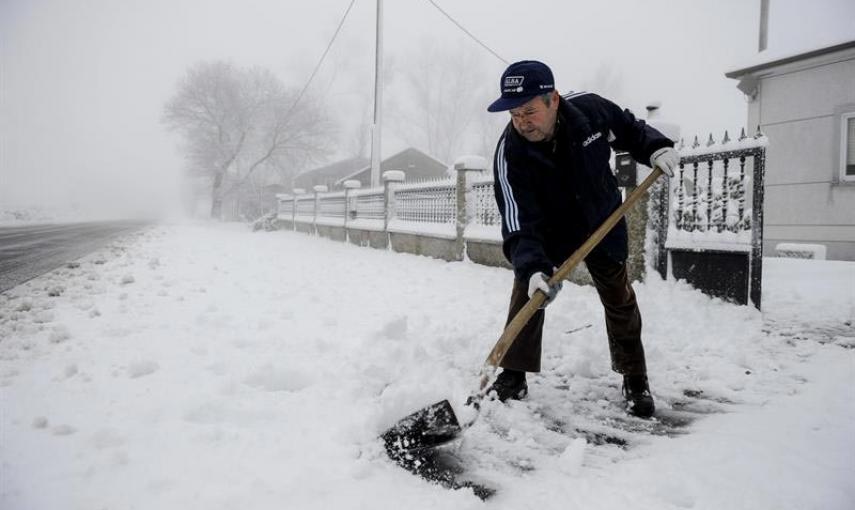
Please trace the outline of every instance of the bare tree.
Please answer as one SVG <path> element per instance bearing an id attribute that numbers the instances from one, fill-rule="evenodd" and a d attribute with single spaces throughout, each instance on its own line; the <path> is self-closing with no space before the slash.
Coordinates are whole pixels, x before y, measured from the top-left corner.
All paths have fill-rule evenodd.
<path id="1" fill-rule="evenodd" d="M 185 153 L 191 172 L 211 178 L 211 217 L 221 218 L 223 198 L 247 185 L 251 177 L 259 174 L 281 181 L 293 174 L 298 167 L 325 154 L 328 146 L 330 122 L 318 104 L 305 100 L 295 103 L 295 93 L 286 89 L 280 80 L 268 70 L 261 68 L 242 69 L 228 63 L 217 61 L 200 63 L 191 67 L 179 85 L 176 93 L 165 105 L 164 123 L 183 135 Z"/>
<path id="2" fill-rule="evenodd" d="M 479 136 L 475 132 L 479 126 L 476 120 L 486 107 L 486 100 L 490 95 L 495 79 L 489 75 L 480 56 L 466 46 L 460 47 L 438 46 L 435 41 L 423 43 L 421 52 L 413 58 L 407 58 L 408 65 L 400 70 L 407 93 L 397 97 L 407 97 L 407 103 L 394 103 L 391 113 L 397 128 L 408 141 L 424 148 L 433 156 L 447 162 L 460 155 L 461 151 L 472 145 L 480 145 Z"/>

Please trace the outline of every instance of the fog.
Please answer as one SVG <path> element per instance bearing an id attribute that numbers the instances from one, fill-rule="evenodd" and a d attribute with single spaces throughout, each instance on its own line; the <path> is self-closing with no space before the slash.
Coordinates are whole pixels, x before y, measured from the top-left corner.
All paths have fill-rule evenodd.
<path id="1" fill-rule="evenodd" d="M 188 193 L 178 135 L 167 130 L 162 121 L 164 106 L 189 66 L 202 60 L 225 60 L 241 66 L 263 66 L 297 90 L 305 84 L 348 5 L 348 0 L 285 1 L 255 0 L 240 2 L 189 0 L 112 1 L 2 0 L 0 4 L 0 208 L 46 206 L 117 216 L 162 214 L 181 210 L 180 201 Z M 597 2 L 476 0 L 453 2 L 446 0 L 438 4 L 504 60 L 539 59 L 552 66 L 560 92 L 589 88 L 642 115 L 649 100 L 662 101 L 662 116 L 681 125 L 684 136 L 739 130 L 746 120 L 746 100 L 724 73 L 756 57 L 760 1 L 683 2 L 662 0 Z M 411 129 L 423 122 L 413 110 L 412 80 L 418 78 L 427 51 L 461 52 L 477 64 L 477 96 L 485 108 L 498 92 L 498 77 L 506 64 L 471 40 L 426 0 L 384 1 L 385 80 L 383 156 L 419 142 Z M 337 148 L 325 161 L 351 155 L 364 141 L 360 135 L 372 112 L 375 2 L 358 0 L 307 93 L 320 100 L 340 126 L 329 134 Z M 769 48 L 784 49 L 854 38 L 855 4 L 848 0 L 825 0 L 808 4 L 795 0 L 771 0 Z M 481 152 L 507 116 L 483 113 L 457 151 Z"/>

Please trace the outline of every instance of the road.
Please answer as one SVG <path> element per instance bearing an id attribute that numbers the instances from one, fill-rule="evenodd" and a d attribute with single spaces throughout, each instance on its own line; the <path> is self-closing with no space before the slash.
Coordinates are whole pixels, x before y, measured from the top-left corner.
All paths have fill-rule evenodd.
<path id="1" fill-rule="evenodd" d="M 111 222 L 94 222 L 67 224 L 51 224 L 5 227 L 0 227 L 0 293 L 5 291 L 94 251 L 118 236 L 137 230 L 147 223 L 136 221 L 113 221 Z"/>

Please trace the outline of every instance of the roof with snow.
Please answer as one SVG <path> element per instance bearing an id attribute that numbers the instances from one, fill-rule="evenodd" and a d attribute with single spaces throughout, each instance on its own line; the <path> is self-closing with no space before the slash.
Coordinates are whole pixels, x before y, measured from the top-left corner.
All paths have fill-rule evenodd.
<path id="1" fill-rule="evenodd" d="M 437 178 L 443 177 L 447 175 L 448 166 L 444 163 L 433 157 L 417 149 L 410 147 L 399 152 L 381 161 L 380 166 L 381 173 L 388 170 L 397 170 L 404 171 L 408 181 Z M 350 174 L 341 177 L 334 185 L 340 187 L 345 180 L 359 180 L 364 187 L 370 185 L 371 164 L 369 164 Z"/>
<path id="2" fill-rule="evenodd" d="M 295 177 L 292 183 L 292 187 L 310 189 L 315 185 L 331 185 L 343 176 L 351 173 L 363 167 L 371 161 L 364 157 L 355 157 L 339 161 L 328 165 L 303 172 Z"/>
<path id="3" fill-rule="evenodd" d="M 855 40 L 846 40 L 824 45 L 819 47 L 814 46 L 812 47 L 792 48 L 785 50 L 772 51 L 768 50 L 757 53 L 752 59 L 744 63 L 737 69 L 725 73 L 726 77 L 735 79 L 767 69 L 815 57 L 855 48 Z"/>

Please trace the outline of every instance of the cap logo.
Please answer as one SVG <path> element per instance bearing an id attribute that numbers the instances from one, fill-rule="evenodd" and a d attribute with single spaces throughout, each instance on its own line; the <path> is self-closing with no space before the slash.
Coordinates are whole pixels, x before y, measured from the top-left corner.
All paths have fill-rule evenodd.
<path id="1" fill-rule="evenodd" d="M 506 76 L 504 82 L 503 92 L 522 92 L 523 90 L 522 84 L 523 84 L 525 77 L 523 76 Z"/>

